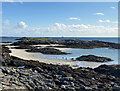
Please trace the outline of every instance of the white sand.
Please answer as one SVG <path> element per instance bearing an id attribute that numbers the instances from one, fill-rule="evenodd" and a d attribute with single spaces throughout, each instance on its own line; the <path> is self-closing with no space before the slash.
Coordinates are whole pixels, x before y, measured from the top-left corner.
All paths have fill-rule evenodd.
<path id="1" fill-rule="evenodd" d="M 9 47 L 11 46 L 8 46 L 12 53 L 10 53 L 10 55 L 26 60 L 33 60 L 45 63 L 49 64 L 53 64 L 64 65 L 68 65 L 72 67 L 76 65 L 76 62 L 68 60 L 52 59 L 49 59 L 39 58 L 34 55 L 38 55 L 36 54 L 40 55 L 42 53 L 34 53 L 26 52 L 25 49 L 10 49 L 15 46 Z"/>

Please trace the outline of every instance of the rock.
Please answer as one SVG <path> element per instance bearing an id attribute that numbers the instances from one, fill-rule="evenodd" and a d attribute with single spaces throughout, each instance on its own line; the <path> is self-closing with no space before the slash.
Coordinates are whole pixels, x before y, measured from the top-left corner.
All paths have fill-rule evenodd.
<path id="1" fill-rule="evenodd" d="M 65 85 L 61 85 L 62 90 L 63 89 L 66 89 L 66 86 Z"/>
<path id="2" fill-rule="evenodd" d="M 79 79 L 79 82 L 84 85 L 86 86 L 90 86 L 90 82 L 84 79 Z"/>
<path id="3" fill-rule="evenodd" d="M 3 73 L 1 68 L 0 71 L 0 75 L 4 74 Z"/>
<path id="4" fill-rule="evenodd" d="M 113 78 L 119 77 L 120 79 L 120 65 L 102 65 L 94 69 L 96 72 L 104 74 L 108 74 L 113 76 Z"/>
<path id="5" fill-rule="evenodd" d="M 77 39 L 61 39 L 55 40 L 57 39 L 42 38 L 22 38 L 24 39 L 19 39 L 21 40 L 12 44 L 13 45 L 30 45 L 45 44 L 60 44 L 64 46 L 56 46 L 54 47 L 67 48 L 79 48 L 86 49 L 101 48 L 109 48 L 116 49 L 120 49 L 120 44 L 119 43 L 115 43 L 100 41 L 96 40 L 90 41 L 81 40 Z"/>
<path id="6" fill-rule="evenodd" d="M 37 87 L 36 86 L 32 81 L 28 83 L 30 84 L 29 85 L 33 88 Z"/>
<path id="7" fill-rule="evenodd" d="M 105 62 L 114 61 L 112 59 L 104 57 L 101 57 L 93 55 L 84 55 L 86 56 L 81 56 L 75 59 L 79 61 L 83 61 L 96 62 Z"/>
<path id="8" fill-rule="evenodd" d="M 73 77 L 64 77 L 61 79 L 68 81 L 73 81 L 74 80 Z"/>
<path id="9" fill-rule="evenodd" d="M 35 71 L 35 70 L 40 73 L 43 72 L 43 69 L 39 68 L 41 67 L 37 67 L 32 69 Z"/>
<path id="10" fill-rule="evenodd" d="M 63 55 L 67 54 L 71 54 L 69 53 L 61 52 L 60 50 L 52 48 L 38 48 L 40 49 L 36 48 L 34 48 L 26 50 L 26 52 L 39 52 L 45 54 L 60 55 L 61 55 L 65 54 Z"/>
<path id="11" fill-rule="evenodd" d="M 120 91 L 120 86 L 113 86 L 112 90 L 115 91 Z"/>

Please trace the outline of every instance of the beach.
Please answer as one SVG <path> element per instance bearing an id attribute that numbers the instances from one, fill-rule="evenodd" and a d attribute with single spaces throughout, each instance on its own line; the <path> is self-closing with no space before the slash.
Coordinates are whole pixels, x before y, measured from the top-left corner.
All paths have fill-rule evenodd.
<path id="1" fill-rule="evenodd" d="M 8 53 L 12 56 L 14 56 L 20 58 L 24 60 L 32 60 L 37 61 L 48 64 L 61 65 L 68 65 L 73 68 L 84 67 L 96 68 L 97 67 L 105 63 L 90 62 L 80 61 L 82 62 L 76 61 L 75 61 L 68 59 L 65 58 L 61 59 L 57 58 L 59 59 L 52 59 L 38 56 L 37 58 L 37 55 L 44 55 L 41 53 L 28 52 L 24 51 L 27 49 L 14 49 L 15 46 L 6 46 L 10 49 L 8 50 L 11 50 L 11 53 Z M 71 48 L 55 48 L 60 50 L 62 51 L 64 50 L 68 50 Z M 45 46 L 44 47 L 49 46 L 47 45 L 39 45 L 39 46 Z M 33 46 L 38 46 L 37 44 Z"/>
<path id="2" fill-rule="evenodd" d="M 39 54 L 38 55 L 42 54 L 40 53 L 31 53 L 24 51 L 27 49 L 12 49 L 16 46 L 6 46 L 10 49 L 8 50 L 11 50 L 12 54 L 11 52 L 10 55 L 13 56 L 26 60 L 33 60 L 45 63 L 49 64 L 62 65 L 68 65 L 72 67 L 76 66 L 76 63 L 77 62 L 68 60 L 62 59 L 63 60 L 59 59 L 51 59 L 39 58 L 41 57 L 37 58 L 35 55 Z M 64 49 L 65 51 L 65 48 L 58 48 L 62 50 Z M 67 49 L 67 48 L 66 47 L 66 49 Z"/>

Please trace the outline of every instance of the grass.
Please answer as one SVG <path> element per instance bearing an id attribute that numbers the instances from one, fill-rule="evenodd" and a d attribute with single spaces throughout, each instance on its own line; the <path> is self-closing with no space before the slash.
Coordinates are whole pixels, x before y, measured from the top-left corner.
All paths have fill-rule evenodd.
<path id="1" fill-rule="evenodd" d="M 55 41 L 55 39 L 43 38 L 32 38 L 24 37 L 20 39 L 23 41 Z"/>

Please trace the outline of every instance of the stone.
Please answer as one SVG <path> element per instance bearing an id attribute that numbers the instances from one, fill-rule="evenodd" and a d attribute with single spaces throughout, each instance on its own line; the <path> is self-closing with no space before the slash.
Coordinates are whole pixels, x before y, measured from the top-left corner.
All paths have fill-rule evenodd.
<path id="1" fill-rule="evenodd" d="M 83 61 L 96 62 L 105 62 L 114 61 L 112 59 L 104 57 L 101 57 L 93 55 L 85 55 L 81 56 L 75 59 L 79 61 Z"/>
<path id="2" fill-rule="evenodd" d="M 39 68 L 41 67 L 37 67 L 32 69 L 35 70 L 39 73 L 43 72 L 43 69 Z"/>
<path id="3" fill-rule="evenodd" d="M 73 81 L 73 77 L 64 77 L 61 79 L 69 81 Z"/>
<path id="4" fill-rule="evenodd" d="M 113 86 L 112 90 L 115 91 L 120 91 L 120 86 Z"/>
<path id="5" fill-rule="evenodd" d="M 86 79 L 79 79 L 79 81 L 80 83 L 85 85 L 86 86 L 90 86 L 90 82 L 85 80 Z"/>

